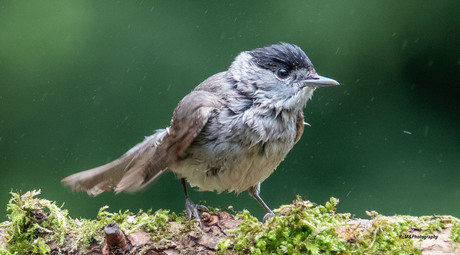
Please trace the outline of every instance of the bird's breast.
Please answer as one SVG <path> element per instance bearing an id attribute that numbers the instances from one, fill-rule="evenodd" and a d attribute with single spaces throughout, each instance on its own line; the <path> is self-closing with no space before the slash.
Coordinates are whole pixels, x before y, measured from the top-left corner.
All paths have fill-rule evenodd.
<path id="1" fill-rule="evenodd" d="M 184 158 L 170 169 L 182 178 L 186 178 L 191 185 L 197 187 L 201 190 L 216 191 L 221 192 L 225 190 L 239 193 L 260 182 L 264 181 L 275 169 L 293 147 L 296 134 L 296 117 L 287 115 L 279 116 L 265 114 L 261 116 L 260 112 L 250 112 L 236 116 L 224 110 L 215 118 L 211 119 L 186 152 Z"/>

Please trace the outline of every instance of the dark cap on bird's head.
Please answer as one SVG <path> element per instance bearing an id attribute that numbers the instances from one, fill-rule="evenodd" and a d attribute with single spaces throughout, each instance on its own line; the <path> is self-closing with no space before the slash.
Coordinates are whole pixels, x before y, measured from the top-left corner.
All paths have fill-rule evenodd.
<path id="1" fill-rule="evenodd" d="M 295 45 L 287 43 L 282 42 L 282 43 L 270 45 L 262 48 L 258 48 L 251 51 L 249 53 L 253 58 L 254 63 L 259 66 L 268 70 L 275 71 L 280 68 L 286 68 L 290 70 L 306 69 L 310 71 L 314 71 L 314 68 L 310 60 L 301 48 Z"/>
<path id="2" fill-rule="evenodd" d="M 316 87 L 333 86 L 339 85 L 339 83 L 332 79 L 318 75 L 315 70 L 312 63 L 303 50 L 299 47 L 292 44 L 281 42 L 281 43 L 268 46 L 262 48 L 258 48 L 249 52 L 248 52 L 252 57 L 252 62 L 258 66 L 277 74 L 279 78 L 283 79 L 287 78 L 290 73 L 294 71 L 301 70 L 305 72 L 303 76 L 299 77 L 302 79 L 302 87 L 312 86 Z"/>

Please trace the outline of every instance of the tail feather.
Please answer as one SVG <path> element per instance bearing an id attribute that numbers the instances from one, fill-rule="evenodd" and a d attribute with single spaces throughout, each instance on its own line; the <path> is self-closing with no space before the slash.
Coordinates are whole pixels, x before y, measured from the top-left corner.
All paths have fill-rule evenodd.
<path id="1" fill-rule="evenodd" d="M 154 177 L 147 181 L 142 175 L 138 175 L 133 178 L 129 178 L 129 182 L 123 181 L 123 185 L 119 185 L 122 180 L 131 175 L 130 173 L 137 173 L 141 170 L 152 165 L 151 162 L 154 161 L 156 149 L 167 132 L 163 129 L 158 131 L 154 134 L 145 138 L 144 141 L 135 146 L 118 159 L 104 165 L 91 169 L 68 176 L 61 181 L 65 185 L 72 187 L 73 190 L 82 191 L 86 191 L 91 196 L 96 196 L 105 191 L 109 191 L 114 188 L 116 193 L 123 191 L 133 192 L 141 189 L 145 187 L 167 169 L 153 169 Z"/>

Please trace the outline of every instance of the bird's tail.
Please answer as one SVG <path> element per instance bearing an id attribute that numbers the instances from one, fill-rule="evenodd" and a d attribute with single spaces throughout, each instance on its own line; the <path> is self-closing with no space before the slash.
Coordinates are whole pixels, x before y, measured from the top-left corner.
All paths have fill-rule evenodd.
<path id="1" fill-rule="evenodd" d="M 125 178 L 121 187 L 119 184 L 129 173 L 138 172 L 149 165 L 149 161 L 153 160 L 155 152 L 167 132 L 167 129 L 156 130 L 156 133 L 146 138 L 119 158 L 111 162 L 101 166 L 71 175 L 61 180 L 62 184 L 72 187 L 73 190 L 82 191 L 86 191 L 91 196 L 96 196 L 105 191 L 110 191 L 113 187 L 117 193 L 124 191 L 132 192 L 143 188 L 167 169 L 155 169 L 155 173 L 152 178 L 148 180 L 142 179 L 142 175 L 137 178 Z"/>

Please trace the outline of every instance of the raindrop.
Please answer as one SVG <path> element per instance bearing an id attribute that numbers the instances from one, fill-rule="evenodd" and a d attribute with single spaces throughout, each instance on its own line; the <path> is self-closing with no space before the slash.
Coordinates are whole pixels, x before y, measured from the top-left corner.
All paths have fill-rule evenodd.
<path id="1" fill-rule="evenodd" d="M 353 191 L 350 190 L 346 195 L 347 198 L 351 193 Z"/>
<path id="2" fill-rule="evenodd" d="M 408 40 L 404 40 L 403 44 L 402 45 L 402 49 L 405 49 L 406 48 L 408 44 Z"/>
<path id="3" fill-rule="evenodd" d="M 42 102 L 47 98 L 48 94 L 48 92 L 44 92 L 46 93 L 43 93 L 41 100 Z"/>
<path id="4" fill-rule="evenodd" d="M 430 127 L 427 125 L 428 126 L 425 126 L 423 135 L 425 136 L 423 137 L 427 137 L 427 136 L 429 132 Z"/>

